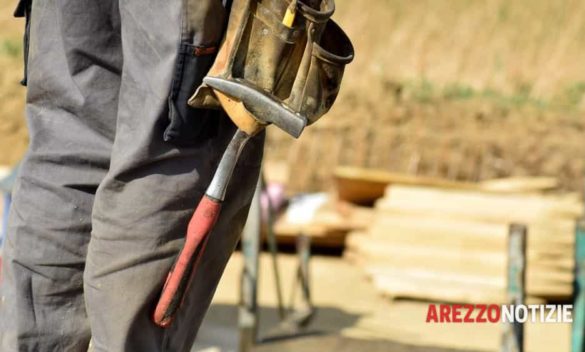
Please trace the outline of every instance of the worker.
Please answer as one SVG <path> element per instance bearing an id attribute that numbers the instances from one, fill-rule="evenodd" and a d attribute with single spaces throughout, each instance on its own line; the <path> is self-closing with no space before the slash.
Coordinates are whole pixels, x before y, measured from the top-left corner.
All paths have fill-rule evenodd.
<path id="1" fill-rule="evenodd" d="M 264 139 L 264 127 L 270 123 L 297 137 L 306 125 L 314 123 L 330 109 L 338 93 L 345 66 L 354 58 L 352 44 L 340 27 L 330 20 L 335 1 L 239 0 L 149 0 L 20 0 L 15 15 L 26 17 L 25 54 L 25 77 L 30 145 L 15 182 L 4 251 L 4 263 L 0 287 L 0 351 L 89 351 L 122 352 L 189 351 L 222 273 L 241 233 L 259 175 Z"/>
<path id="2" fill-rule="evenodd" d="M 264 138 L 261 132 L 249 142 L 239 161 L 220 216 L 194 279 L 198 283 L 190 288 L 172 325 L 165 330 L 152 323 L 151 315 L 165 278 L 183 242 L 187 224 L 235 130 L 234 123 L 219 110 L 188 108 L 187 101 L 213 62 L 227 23 L 229 7 L 223 0 L 62 0 L 20 0 L 15 15 L 27 17 L 26 69 L 27 97 L 26 112 L 31 142 L 16 180 L 3 255 L 0 310 L 0 351 L 87 351 L 91 341 L 91 351 L 189 351 L 220 277 L 240 235 L 259 174 Z"/>

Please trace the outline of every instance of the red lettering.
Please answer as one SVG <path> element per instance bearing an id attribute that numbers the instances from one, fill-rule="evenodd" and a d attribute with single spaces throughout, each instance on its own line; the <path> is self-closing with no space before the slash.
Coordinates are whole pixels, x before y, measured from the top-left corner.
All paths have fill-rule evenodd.
<path id="1" fill-rule="evenodd" d="M 492 323 L 497 323 L 500 321 L 501 313 L 501 307 L 497 305 L 493 304 L 488 306 L 487 317 L 488 317 L 488 321 Z"/>
<path id="2" fill-rule="evenodd" d="M 474 320 L 471 316 L 474 310 L 474 305 L 470 304 L 466 304 L 463 306 L 465 310 L 466 308 L 466 314 L 463 320 L 463 322 L 468 323 L 473 323 L 474 321 Z"/>
<path id="3" fill-rule="evenodd" d="M 451 322 L 450 317 L 450 313 L 451 309 L 450 305 L 446 304 L 441 304 L 440 307 L 440 322 Z"/>
<path id="4" fill-rule="evenodd" d="M 436 305 L 434 304 L 430 304 L 428 308 L 426 320 L 427 323 L 432 322 L 436 323 L 438 322 L 438 318 L 437 314 Z"/>
<path id="5" fill-rule="evenodd" d="M 483 304 L 478 304 L 480 305 L 476 305 L 476 309 L 477 307 L 479 310 L 477 317 L 475 321 L 478 323 L 486 323 L 487 321 L 487 320 L 484 316 L 486 312 L 487 308 L 487 305 Z"/>
<path id="6" fill-rule="evenodd" d="M 460 323 L 462 322 L 461 315 L 461 310 L 462 306 L 460 305 L 453 305 L 452 308 L 452 319 L 453 323 Z"/>

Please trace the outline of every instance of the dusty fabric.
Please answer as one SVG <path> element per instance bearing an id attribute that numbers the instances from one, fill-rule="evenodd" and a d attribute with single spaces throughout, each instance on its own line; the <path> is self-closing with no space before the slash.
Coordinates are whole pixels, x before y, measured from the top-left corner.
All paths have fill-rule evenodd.
<path id="1" fill-rule="evenodd" d="M 170 328 L 161 330 L 151 322 L 150 316 L 166 275 L 183 242 L 187 222 L 211 179 L 220 157 L 236 128 L 222 112 L 185 108 L 187 97 L 199 83 L 185 77 L 202 77 L 213 60 L 212 56 L 196 56 L 191 48 L 217 46 L 226 16 L 221 0 L 152 0 L 33 0 L 31 19 L 28 70 L 27 114 L 31 143 L 16 182 L 3 257 L 0 312 L 0 351 L 86 351 L 91 338 L 94 351 L 187 351 L 191 346 L 225 265 L 239 237 L 258 176 L 264 136 L 255 137 L 245 149 L 228 190 L 227 199 L 183 307 Z M 204 16 L 188 12 L 207 10 Z M 214 23 L 213 30 L 206 30 L 208 23 Z M 213 50 L 202 50 L 207 55 L 213 55 Z"/>

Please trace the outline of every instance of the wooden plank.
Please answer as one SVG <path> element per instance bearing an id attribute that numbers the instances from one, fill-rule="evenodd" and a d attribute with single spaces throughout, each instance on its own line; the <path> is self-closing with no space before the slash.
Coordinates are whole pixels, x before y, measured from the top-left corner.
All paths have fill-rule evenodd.
<path id="1" fill-rule="evenodd" d="M 385 265 L 391 267 L 414 267 L 419 266 L 432 267 L 439 271 L 467 272 L 479 275 L 504 275 L 507 258 L 504 251 L 485 251 L 480 249 L 473 251 L 455 251 L 450 248 L 432 247 L 376 240 L 368 240 L 352 234 L 346 240 L 346 245 L 348 249 L 362 256 L 366 262 L 372 264 Z M 558 258 L 543 258 L 533 252 L 528 251 L 527 256 L 530 275 L 562 281 L 569 282 L 573 280 L 573 264 L 571 258 L 559 256 Z"/>
<path id="2" fill-rule="evenodd" d="M 463 190 L 449 190 L 425 187 L 419 187 L 395 185 L 387 188 L 385 198 L 378 201 L 376 207 L 378 211 L 385 211 L 418 213 L 425 216 L 432 215 L 447 218 L 470 219 L 503 223 L 519 222 L 530 224 L 540 221 L 544 218 L 576 219 L 583 212 L 583 206 L 578 200 L 572 197 L 562 197 L 523 195 L 501 195 L 475 191 Z"/>
<path id="3" fill-rule="evenodd" d="M 479 187 L 484 191 L 488 191 L 506 193 L 539 193 L 545 191 L 550 191 L 559 188 L 559 182 L 557 178 L 551 177 L 510 177 L 508 178 L 503 178 L 483 181 L 479 183 Z"/>
<path id="4" fill-rule="evenodd" d="M 412 175 L 410 174 L 389 172 L 384 170 L 344 166 L 335 168 L 334 175 L 336 189 L 339 199 L 358 204 L 370 204 L 384 195 L 384 188 L 389 185 L 408 185 L 433 187 L 446 189 L 479 190 L 497 193 L 527 193 L 540 192 L 557 188 L 559 184 L 557 178 L 545 177 L 516 177 L 488 180 L 478 183 L 451 181 L 446 179 Z"/>
<path id="5" fill-rule="evenodd" d="M 385 267 L 365 266 L 365 270 L 375 283 L 383 283 L 380 287 L 383 292 L 392 296 L 425 299 L 475 303 L 483 302 L 481 297 L 487 296 L 493 298 L 498 297 L 502 300 L 505 295 L 505 277 L 491 277 L 437 272 L 419 269 L 390 269 Z M 526 289 L 528 295 L 546 298 L 550 297 L 566 299 L 572 295 L 572 283 L 561 283 L 532 280 L 527 282 Z"/>
<path id="6" fill-rule="evenodd" d="M 490 302 L 499 297 L 504 301 L 506 276 L 508 227 L 511 222 L 527 223 L 529 230 L 526 257 L 527 262 L 526 287 L 528 296 L 546 299 L 566 299 L 571 296 L 573 288 L 574 266 L 571 254 L 575 245 L 573 231 L 574 219 L 581 214 L 582 205 L 576 198 L 527 194 L 497 194 L 470 189 L 449 189 L 430 187 L 392 185 L 387 188 L 384 198 L 376 202 L 376 214 L 367 230 L 353 234 L 346 239 L 348 250 L 346 256 L 362 267 L 383 293 L 391 296 L 470 303 Z"/>
<path id="7" fill-rule="evenodd" d="M 464 303 L 472 302 L 475 303 L 499 303 L 504 301 L 504 280 L 482 279 L 471 277 L 450 275 L 452 276 L 439 275 L 422 271 L 401 271 L 382 269 L 372 267 L 366 268 L 366 272 L 370 275 L 375 286 L 384 294 L 396 298 L 402 297 L 440 301 Z"/>
<path id="8" fill-rule="evenodd" d="M 501 224 L 480 223 L 472 221 L 455 220 L 436 217 L 425 218 L 423 222 L 414 217 L 395 216 L 389 213 L 387 217 L 376 219 L 369 232 L 373 238 L 381 238 L 398 243 L 417 245 L 421 246 L 445 248 L 455 251 L 463 252 L 476 250 L 495 251 L 503 252 L 506 245 L 506 226 Z"/>
<path id="9" fill-rule="evenodd" d="M 478 275 L 503 275 L 505 271 L 506 253 L 495 251 L 490 252 L 478 250 L 472 251 L 459 251 L 448 248 L 415 245 L 406 243 L 395 243 L 358 237 L 352 234 L 346 241 L 346 246 L 363 257 L 370 264 L 374 263 L 391 267 L 404 267 L 430 266 L 439 271 L 452 271 L 474 273 Z"/>
<path id="10" fill-rule="evenodd" d="M 463 242 L 453 242 L 453 234 L 446 231 L 446 238 L 436 236 L 438 232 L 432 233 L 432 225 L 426 235 L 431 242 L 418 241 L 412 233 L 397 232 L 395 238 L 386 236 L 394 229 L 389 230 L 382 235 L 370 235 L 374 230 L 363 232 L 357 232 L 350 235 L 346 241 L 348 250 L 346 257 L 353 258 L 354 262 L 366 268 L 376 267 L 381 269 L 396 270 L 420 270 L 435 274 L 439 277 L 457 275 L 498 279 L 502 280 L 505 276 L 505 266 L 507 262 L 505 239 L 496 247 L 480 243 L 473 247 L 462 244 L 468 236 L 462 235 Z M 561 248 L 555 253 L 549 253 L 555 251 L 544 246 L 528 251 L 528 270 L 527 279 L 530 295 L 556 299 L 568 297 L 572 293 L 573 265 L 571 258 L 567 254 L 567 249 L 572 247 Z M 420 298 L 421 294 L 416 294 L 413 298 Z M 505 227 L 501 227 L 501 231 L 506 232 Z"/>
<path id="11" fill-rule="evenodd" d="M 402 173 L 394 173 L 382 170 L 351 167 L 337 167 L 334 172 L 334 177 L 338 199 L 358 204 L 370 204 L 377 199 L 383 197 L 385 188 L 390 184 L 417 185 L 430 186 L 444 188 L 469 189 L 478 189 L 478 185 L 472 183 L 458 182 L 435 178 L 411 175 Z"/>
<path id="12" fill-rule="evenodd" d="M 314 232 L 308 232 L 307 236 L 311 237 L 311 245 L 315 247 L 328 248 L 343 248 L 345 245 L 345 241 L 347 232 L 322 232 L 318 233 Z M 285 233 L 281 232 L 276 235 L 277 241 L 280 244 L 288 245 L 292 245 L 296 244 L 297 239 L 301 232 L 294 231 L 294 232 Z"/>
<path id="13" fill-rule="evenodd" d="M 500 278 L 505 276 L 505 271 L 506 261 L 494 262 L 491 267 L 482 263 L 474 262 L 470 262 L 463 264 L 455 262 L 442 258 L 435 260 L 427 260 L 423 259 L 417 262 L 413 259 L 405 259 L 407 255 L 392 255 L 386 258 L 381 256 L 371 255 L 363 251 L 352 248 L 349 252 L 350 255 L 360 259 L 355 262 L 362 266 L 367 267 L 372 266 L 398 270 L 427 270 L 435 273 L 438 275 L 468 275 L 476 277 L 483 277 Z M 531 266 L 527 271 L 527 280 L 531 286 L 553 285 L 570 286 L 573 281 L 573 273 L 569 270 L 561 270 L 539 266 Z"/>
<path id="14" fill-rule="evenodd" d="M 434 246 L 456 250 L 472 250 L 476 248 L 484 250 L 503 251 L 506 241 L 503 232 L 504 225 L 481 224 L 483 226 L 466 226 L 474 223 L 463 223 L 451 220 L 443 221 L 439 219 L 435 221 L 427 220 L 418 223 L 392 219 L 389 218 L 383 221 L 374 223 L 368 232 L 371 239 L 378 239 L 397 244 L 404 243 Z M 530 236 L 529 249 L 543 257 L 565 255 L 574 248 L 573 239 L 565 234 L 550 232 L 536 228 Z"/>

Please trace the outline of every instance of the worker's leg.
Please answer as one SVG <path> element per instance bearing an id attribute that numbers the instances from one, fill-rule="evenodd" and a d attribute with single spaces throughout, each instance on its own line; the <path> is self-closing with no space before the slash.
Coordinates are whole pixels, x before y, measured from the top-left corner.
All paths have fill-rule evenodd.
<path id="1" fill-rule="evenodd" d="M 124 60 L 117 129 L 110 170 L 97 192 L 93 215 L 93 227 L 85 275 L 85 294 L 92 330 L 94 351 L 187 351 L 192 343 L 226 263 L 237 242 L 257 180 L 263 140 L 261 136 L 251 141 L 245 149 L 228 192 L 225 205 L 182 309 L 169 329 L 160 329 L 152 323 L 151 316 L 166 276 L 183 242 L 188 220 L 210 181 L 222 153 L 234 132 L 234 126 L 226 116 L 216 111 L 190 111 L 189 120 L 182 121 L 185 111 L 177 112 L 185 107 L 186 100 L 211 64 L 214 56 L 209 56 L 210 49 L 196 51 L 194 47 L 213 47 L 219 44 L 226 15 L 220 0 L 161 1 L 157 0 L 127 0 L 120 3 Z M 183 121 L 188 124 L 165 135 L 174 141 L 163 140 L 171 117 L 175 128 Z M 197 82 L 188 82 L 195 77 Z"/>
<path id="2" fill-rule="evenodd" d="M 30 135 L 30 146 L 16 183 L 4 252 L 2 276 L 2 297 L 0 305 L 0 351 L 86 351 L 90 336 L 90 330 L 85 309 L 82 281 L 87 247 L 91 229 L 91 211 L 95 192 L 108 168 L 112 142 L 114 137 L 120 74 L 122 64 L 116 2 L 107 0 L 33 1 L 31 37 L 28 76 L 27 116 Z"/>

